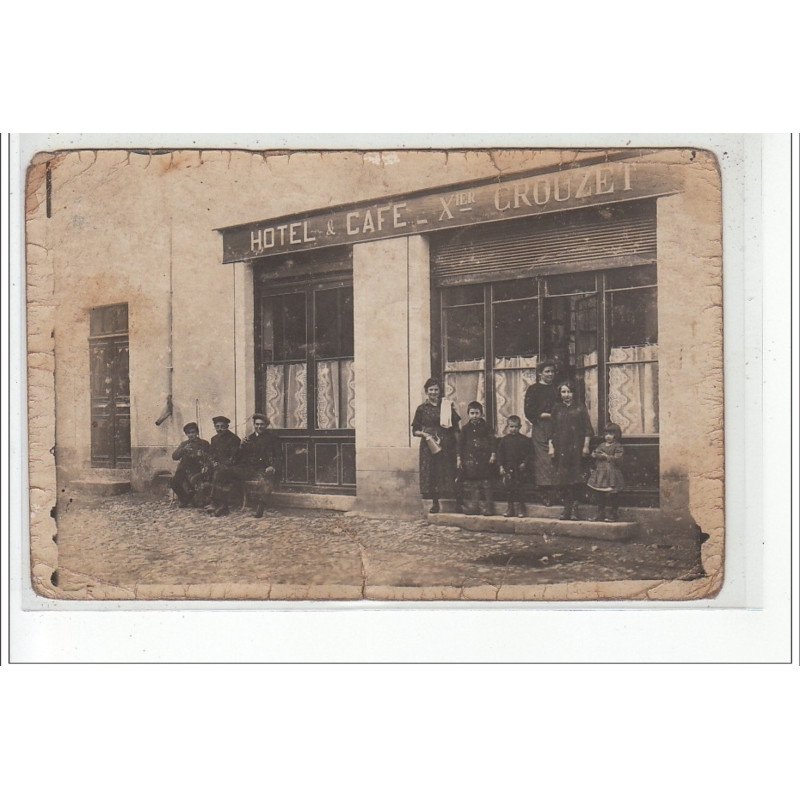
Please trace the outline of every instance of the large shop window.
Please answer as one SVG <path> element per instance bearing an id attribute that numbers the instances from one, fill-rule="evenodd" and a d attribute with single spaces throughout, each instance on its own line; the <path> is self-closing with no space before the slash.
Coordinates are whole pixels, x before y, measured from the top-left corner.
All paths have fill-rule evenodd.
<path id="1" fill-rule="evenodd" d="M 505 433 L 508 416 L 515 414 L 523 420 L 523 432 L 530 435 L 530 426 L 524 415 L 524 393 L 536 380 L 536 365 L 546 358 L 555 361 L 558 380 L 572 379 L 598 433 L 607 420 L 620 424 L 626 447 L 626 479 L 629 490 L 628 502 L 656 503 L 659 477 L 658 332 L 657 272 L 655 263 L 627 266 L 632 260 L 655 261 L 655 250 L 621 257 L 622 267 L 612 268 L 605 254 L 598 262 L 604 269 L 568 266 L 569 250 L 564 251 L 565 261 L 530 269 L 524 268 L 524 247 L 513 256 L 518 260 L 513 273 L 491 270 L 491 249 L 480 239 L 481 253 L 461 236 L 462 262 L 471 270 L 458 285 L 455 259 L 446 260 L 451 250 L 434 248 L 434 264 L 446 262 L 448 269 L 434 301 L 434 322 L 440 326 L 441 336 L 434 335 L 434 355 L 445 378 L 445 395 L 455 402 L 460 416 L 466 417 L 467 403 L 476 399 L 485 405 L 487 418 L 500 436 Z M 605 236 L 604 248 L 612 238 Z M 584 243 L 584 252 L 592 253 Z"/>
<path id="2" fill-rule="evenodd" d="M 289 487 L 321 487 L 346 490 L 355 486 L 355 391 L 352 286 L 341 280 L 296 284 L 280 288 L 261 286 L 256 281 L 257 406 L 264 409 L 281 440 L 284 453 L 284 483 Z"/>

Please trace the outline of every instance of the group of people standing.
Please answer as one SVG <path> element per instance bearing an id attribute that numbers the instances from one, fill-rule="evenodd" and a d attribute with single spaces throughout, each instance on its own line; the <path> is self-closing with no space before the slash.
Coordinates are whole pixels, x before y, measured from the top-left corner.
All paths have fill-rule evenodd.
<path id="1" fill-rule="evenodd" d="M 462 424 L 453 404 L 442 399 L 441 383 L 433 377 L 425 383 L 426 401 L 417 408 L 412 424 L 412 434 L 422 439 L 420 447 L 420 490 L 423 497 L 431 499 L 431 514 L 440 512 L 439 500 L 444 494 L 455 493 L 456 513 L 493 515 L 493 484 L 498 477 L 507 489 L 508 508 L 505 516 L 525 516 L 524 496 L 529 485 L 534 484 L 543 504 L 549 506 L 560 500 L 563 505 L 561 520 L 578 519 L 577 496 L 585 481 L 583 460 L 591 458 L 593 463 L 588 485 L 594 492 L 597 508 L 595 521 L 618 521 L 618 492 L 623 489 L 621 429 L 614 423 L 605 426 L 603 440 L 594 450 L 589 449 L 594 432 L 585 404 L 578 401 L 574 385 L 568 381 L 555 382 L 555 363 L 545 361 L 537 367 L 537 381 L 526 390 L 523 412 L 533 428 L 530 439 L 521 433 L 521 419 L 515 415 L 508 417 L 508 433 L 498 440 L 484 418 L 482 404 L 475 400 L 468 404 L 468 419 Z"/>
<path id="2" fill-rule="evenodd" d="M 245 482 L 256 481 L 257 487 L 255 517 L 262 517 L 269 499 L 279 479 L 280 455 L 280 444 L 275 434 L 268 430 L 269 422 L 265 415 L 257 413 L 252 416 L 254 432 L 242 440 L 229 429 L 230 421 L 226 416 L 217 416 L 212 419 L 216 433 L 209 442 L 199 438 L 199 426 L 193 421 L 182 428 L 187 437 L 172 454 L 172 458 L 179 463 L 170 485 L 183 509 L 190 506 L 207 510 L 216 517 L 227 514 L 234 499 L 242 496 Z"/>

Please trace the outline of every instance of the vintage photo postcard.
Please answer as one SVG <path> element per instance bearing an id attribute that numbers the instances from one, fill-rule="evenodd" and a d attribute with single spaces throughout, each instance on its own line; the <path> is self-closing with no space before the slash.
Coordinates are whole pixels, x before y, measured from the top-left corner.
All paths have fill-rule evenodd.
<path id="1" fill-rule="evenodd" d="M 69 150 L 37 153 L 27 167 L 26 231 L 31 588 L 42 597 L 69 600 L 685 600 L 714 597 L 722 587 L 725 561 L 723 417 L 722 185 L 714 153 L 686 148 L 414 150 Z"/>

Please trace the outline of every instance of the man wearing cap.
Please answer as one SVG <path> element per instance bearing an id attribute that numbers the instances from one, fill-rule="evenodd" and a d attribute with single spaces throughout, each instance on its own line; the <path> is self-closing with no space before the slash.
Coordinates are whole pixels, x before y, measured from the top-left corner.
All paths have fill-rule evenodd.
<path id="1" fill-rule="evenodd" d="M 255 515 L 257 519 L 262 517 L 267 503 L 279 479 L 280 455 L 280 444 L 274 433 L 268 430 L 269 422 L 265 414 L 257 413 L 252 416 L 254 432 L 244 439 L 237 457 L 237 471 L 239 479 L 243 481 L 257 481 L 259 485 Z"/>
<path id="2" fill-rule="evenodd" d="M 207 461 L 210 449 L 209 443 L 199 437 L 199 426 L 194 421 L 183 426 L 183 430 L 187 437 L 172 454 L 172 458 L 179 463 L 170 485 L 178 499 L 180 508 L 188 507 L 195 498 L 205 469 L 207 469 Z"/>
<path id="3" fill-rule="evenodd" d="M 214 505 L 212 513 L 216 516 L 223 516 L 229 512 L 230 494 L 237 477 L 234 467 L 240 447 L 241 439 L 229 430 L 230 420 L 224 416 L 217 416 L 212 419 L 216 432 L 215 436 L 211 438 L 209 456 L 214 471 L 211 494 L 211 500 Z"/>

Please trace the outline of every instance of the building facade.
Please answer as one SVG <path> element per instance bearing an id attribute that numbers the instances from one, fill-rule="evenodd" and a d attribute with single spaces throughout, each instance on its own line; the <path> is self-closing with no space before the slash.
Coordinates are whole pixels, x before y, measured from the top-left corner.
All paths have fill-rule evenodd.
<path id="1" fill-rule="evenodd" d="M 418 447 L 409 427 L 427 377 L 437 375 L 463 417 L 469 400 L 481 400 L 490 424 L 502 435 L 509 414 L 522 414 L 522 401 L 542 358 L 555 359 L 558 376 L 574 380 L 597 431 L 609 420 L 621 425 L 626 449 L 626 505 L 721 536 L 723 515 L 722 430 L 721 182 L 713 154 L 688 150 L 619 151 L 516 150 L 488 152 L 291 153 L 205 152 L 136 153 L 109 151 L 43 154 L 28 172 L 28 259 L 38 275 L 28 287 L 32 390 L 47 389 L 47 376 L 37 371 L 37 358 L 52 359 L 56 490 L 93 475 L 127 475 L 139 492 L 173 469 L 170 457 L 186 422 L 197 420 L 206 439 L 212 434 L 211 416 L 224 413 L 243 437 L 253 411 L 265 411 L 280 437 L 284 457 L 282 494 L 287 502 L 387 514 L 419 514 Z M 48 441 L 47 423 L 31 421 L 31 441 Z"/>

